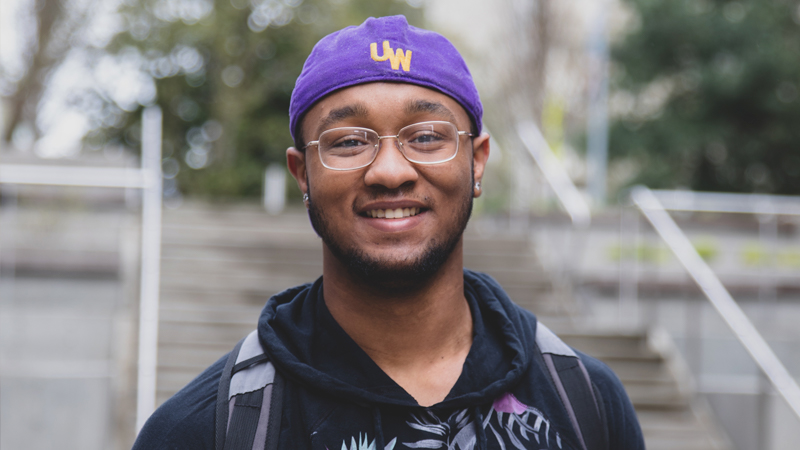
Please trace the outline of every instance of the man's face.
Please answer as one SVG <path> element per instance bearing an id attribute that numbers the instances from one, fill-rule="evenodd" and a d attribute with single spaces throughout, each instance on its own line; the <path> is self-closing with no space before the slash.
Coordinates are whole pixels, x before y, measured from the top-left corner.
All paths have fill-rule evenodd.
<path id="1" fill-rule="evenodd" d="M 480 194 L 474 187 L 474 180 L 480 180 L 489 149 L 487 134 L 476 138 L 460 137 L 458 154 L 452 161 L 431 165 L 417 165 L 406 160 L 399 150 L 396 139 L 382 139 L 375 161 L 367 167 L 350 171 L 333 171 L 322 166 L 316 145 L 309 147 L 304 154 L 291 148 L 287 153 L 289 166 L 303 191 L 309 194 L 309 210 L 312 224 L 327 248 L 347 270 L 370 284 L 398 289 L 411 288 L 432 275 L 448 260 L 459 243 L 470 214 L 473 197 Z M 393 83 L 371 83 L 344 89 L 324 98 L 307 113 L 302 123 L 304 143 L 315 139 L 325 130 L 340 127 L 357 127 L 370 128 L 382 136 L 395 135 L 404 126 L 425 121 L 445 121 L 454 123 L 459 130 L 470 131 L 470 119 L 460 105 L 448 96 L 416 85 Z M 372 217 L 398 208 L 406 213 L 400 218 Z"/>

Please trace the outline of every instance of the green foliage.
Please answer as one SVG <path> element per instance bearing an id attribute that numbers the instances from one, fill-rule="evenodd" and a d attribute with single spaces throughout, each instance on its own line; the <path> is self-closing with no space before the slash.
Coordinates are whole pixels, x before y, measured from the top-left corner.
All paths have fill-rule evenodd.
<path id="1" fill-rule="evenodd" d="M 702 259 L 709 263 L 713 262 L 717 257 L 719 253 L 719 247 L 717 242 L 714 238 L 706 237 L 705 238 L 701 238 L 694 242 L 693 243 L 694 248 Z"/>
<path id="2" fill-rule="evenodd" d="M 742 247 L 741 254 L 741 258 L 743 265 L 751 267 L 773 267 L 795 269 L 800 268 L 800 248 L 794 247 L 782 248 L 777 251 L 767 248 L 759 242 L 749 242 Z"/>
<path id="3" fill-rule="evenodd" d="M 166 174 L 165 194 L 200 196 L 208 198 L 256 197 L 261 194 L 264 170 L 269 163 L 285 161 L 285 149 L 293 145 L 289 131 L 288 108 L 294 83 L 311 48 L 321 37 L 346 26 L 359 24 L 369 16 L 405 14 L 410 23 L 420 25 L 422 12 L 399 0 L 370 1 L 366 0 L 183 0 L 168 2 L 157 0 L 127 0 L 122 12 L 128 29 L 116 37 L 108 49 L 118 54 L 133 53 L 143 56 L 145 66 L 156 81 L 157 103 L 165 113 L 163 133 L 165 164 L 174 170 Z M 107 139 L 123 139 L 138 127 L 138 111 L 128 115 L 123 127 L 105 129 Z"/>
<path id="4" fill-rule="evenodd" d="M 607 256 L 611 261 L 618 262 L 622 260 L 637 260 L 644 263 L 658 265 L 662 265 L 666 263 L 670 260 L 672 253 L 668 248 L 660 244 L 654 244 L 645 242 L 637 244 L 615 244 L 606 248 Z M 712 238 L 708 237 L 697 239 L 693 244 L 694 248 L 705 261 L 711 263 L 716 259 L 719 253 L 719 247 L 716 241 Z"/>
<path id="5" fill-rule="evenodd" d="M 789 268 L 796 269 L 800 268 L 800 248 L 796 248 L 794 249 L 790 249 L 778 252 L 777 257 L 777 265 L 780 267 L 785 267 Z"/>
<path id="6" fill-rule="evenodd" d="M 797 2 L 785 0 L 760 1 L 756 0 L 625 0 L 637 16 L 638 25 L 612 48 L 612 113 L 617 115 L 610 128 L 610 154 L 613 159 L 634 160 L 640 172 L 629 184 L 642 183 L 655 188 L 689 187 L 695 190 L 800 194 L 800 104 L 798 85 L 800 70 L 800 10 Z"/>
<path id="7" fill-rule="evenodd" d="M 671 254 L 669 250 L 661 245 L 648 243 L 641 243 L 637 245 L 631 244 L 617 244 L 610 246 L 607 250 L 607 255 L 610 260 L 616 262 L 623 260 L 629 261 L 635 259 L 644 263 L 659 265 L 666 263 L 668 261 Z"/>

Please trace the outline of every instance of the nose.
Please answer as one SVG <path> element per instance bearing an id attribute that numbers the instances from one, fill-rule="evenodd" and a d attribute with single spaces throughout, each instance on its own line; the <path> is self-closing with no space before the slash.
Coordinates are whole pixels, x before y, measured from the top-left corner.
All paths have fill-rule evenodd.
<path id="1" fill-rule="evenodd" d="M 405 158 L 399 148 L 399 142 L 396 137 L 385 137 L 380 140 L 378 152 L 375 159 L 367 169 L 365 176 L 365 183 L 369 186 L 374 186 L 378 185 L 390 189 L 395 189 L 405 184 L 414 182 L 418 179 L 418 174 L 413 164 Z"/>

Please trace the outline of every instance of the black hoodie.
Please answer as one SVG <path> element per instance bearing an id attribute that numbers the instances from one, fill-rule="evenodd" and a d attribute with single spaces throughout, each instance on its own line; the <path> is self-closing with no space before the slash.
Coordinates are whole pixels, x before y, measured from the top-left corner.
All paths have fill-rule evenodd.
<path id="1" fill-rule="evenodd" d="M 284 291 L 270 299 L 262 312 L 258 325 L 260 341 L 276 368 L 286 379 L 279 443 L 280 449 L 369 450 L 421 448 L 430 449 L 580 449 L 566 412 L 533 353 L 537 322 L 535 316 L 514 304 L 496 282 L 487 275 L 464 270 L 464 292 L 471 309 L 474 325 L 473 343 L 459 378 L 446 398 L 435 406 L 422 407 L 374 363 L 334 320 L 322 299 L 322 279 Z M 134 449 L 214 449 L 214 407 L 217 387 L 224 363 L 224 356 L 158 409 L 148 421 L 137 439 Z M 605 365 L 581 353 L 581 358 L 602 396 L 609 428 L 610 450 L 644 449 L 641 432 L 633 409 L 618 379 Z"/>

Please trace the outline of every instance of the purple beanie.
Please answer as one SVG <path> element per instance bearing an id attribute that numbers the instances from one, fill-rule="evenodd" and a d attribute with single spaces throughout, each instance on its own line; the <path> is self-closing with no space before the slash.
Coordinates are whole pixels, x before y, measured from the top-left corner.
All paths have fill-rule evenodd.
<path id="1" fill-rule="evenodd" d="M 338 89 L 371 82 L 382 81 L 409 83 L 437 90 L 453 98 L 464 108 L 480 132 L 482 128 L 482 107 L 477 90 L 464 60 L 452 44 L 444 37 L 437 33 L 410 26 L 404 16 L 370 18 L 358 27 L 350 26 L 326 36 L 317 43 L 306 61 L 292 93 L 290 108 L 290 127 L 293 139 L 297 140 L 297 129 L 304 114 L 319 100 Z"/>

